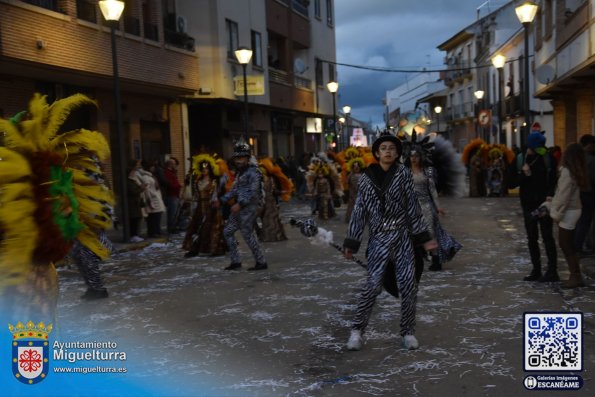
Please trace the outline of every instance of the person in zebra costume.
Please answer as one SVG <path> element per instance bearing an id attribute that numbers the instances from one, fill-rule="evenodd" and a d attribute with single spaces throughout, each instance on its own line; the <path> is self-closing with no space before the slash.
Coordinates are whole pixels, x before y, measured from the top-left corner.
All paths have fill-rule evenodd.
<path id="1" fill-rule="evenodd" d="M 81 298 L 87 300 L 93 300 L 109 297 L 108 292 L 104 285 L 99 266 L 103 260 L 98 255 L 94 253 L 92 249 L 85 246 L 79 240 L 75 240 L 70 255 L 71 259 L 75 262 L 88 288 Z M 111 252 L 113 248 L 112 244 L 105 232 L 102 230 L 97 233 L 99 242 Z"/>
<path id="2" fill-rule="evenodd" d="M 358 251 L 366 223 L 368 223 L 369 235 L 367 254 L 368 264 L 366 281 L 361 292 L 347 347 L 350 350 L 360 350 L 363 343 L 362 335 L 368 324 L 376 298 L 381 292 L 387 268 L 394 267 L 397 285 L 401 295 L 401 307 L 400 334 L 403 338 L 403 346 L 408 349 L 416 349 L 420 345 L 414 335 L 417 293 L 417 283 L 415 279 L 414 252 L 414 245 L 422 245 L 426 251 L 437 247 L 436 241 L 432 239 L 422 213 L 420 205 L 415 194 L 412 175 L 410 170 L 398 162 L 402 149 L 402 144 L 396 136 L 385 132 L 373 143 L 372 152 L 379 164 L 371 164 L 360 178 L 358 193 L 344 243 L 344 255 L 348 260 Z"/>
<path id="3" fill-rule="evenodd" d="M 264 194 L 263 190 L 262 175 L 255 162 L 250 161 L 251 155 L 250 145 L 241 140 L 235 144 L 232 158 L 236 168 L 236 175 L 234 184 L 231 189 L 216 202 L 215 206 L 219 207 L 221 203 L 234 199 L 235 203 L 230 208 L 231 213 L 224 228 L 223 234 L 230 252 L 231 263 L 224 270 L 232 270 L 241 268 L 241 260 L 238 248 L 238 242 L 234 235 L 237 230 L 239 230 L 250 249 L 256 262 L 255 266 L 247 269 L 251 271 L 267 269 L 268 265 L 258 241 L 254 228 L 255 220 L 258 213 L 259 207 L 263 205 Z"/>

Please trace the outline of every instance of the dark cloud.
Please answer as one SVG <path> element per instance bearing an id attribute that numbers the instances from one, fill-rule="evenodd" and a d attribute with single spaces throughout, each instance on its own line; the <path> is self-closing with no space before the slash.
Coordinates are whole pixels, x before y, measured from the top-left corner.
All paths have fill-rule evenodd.
<path id="1" fill-rule="evenodd" d="M 477 7 L 483 4 L 486 0 L 466 0 L 462 1 L 442 0 L 335 0 L 336 21 L 337 61 L 341 63 L 389 68 L 430 69 L 442 68 L 444 54 L 437 49 L 439 45 L 470 24 L 477 18 Z M 407 74 L 399 73 L 373 72 L 340 66 L 338 72 L 340 87 L 339 106 L 350 104 L 353 116 L 364 121 L 370 120 L 377 125 L 383 125 L 383 114 L 382 99 L 386 91 L 396 87 L 406 80 Z"/>

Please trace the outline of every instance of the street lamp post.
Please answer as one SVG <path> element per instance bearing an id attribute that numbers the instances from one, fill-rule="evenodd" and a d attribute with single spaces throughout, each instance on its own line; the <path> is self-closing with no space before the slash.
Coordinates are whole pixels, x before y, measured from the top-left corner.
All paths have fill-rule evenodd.
<path id="1" fill-rule="evenodd" d="M 333 139 L 335 144 L 334 149 L 335 152 L 338 152 L 337 126 L 336 107 L 336 95 L 339 85 L 336 81 L 332 81 L 327 84 L 327 88 L 332 95 L 333 118 Z"/>
<path id="2" fill-rule="evenodd" d="M 128 242 L 130 235 L 129 215 L 127 191 L 126 158 L 126 147 L 123 133 L 120 90 L 115 29 L 118 24 L 124 8 L 124 1 L 112 0 L 103 0 L 98 3 L 104 18 L 108 23 L 110 27 L 110 31 L 112 52 L 113 74 L 113 84 L 115 108 L 116 120 L 116 133 L 118 141 L 119 174 L 120 182 L 120 197 L 121 221 L 123 232 L 123 242 Z"/>
<path id="3" fill-rule="evenodd" d="M 242 66 L 243 72 L 244 98 L 244 138 L 245 142 L 248 142 L 249 134 L 249 122 L 248 101 L 247 78 L 247 64 L 249 63 L 252 56 L 253 52 L 252 50 L 245 47 L 239 47 L 235 52 L 236 57 L 238 61 Z"/>
<path id="4" fill-rule="evenodd" d="M 437 121 L 437 132 L 440 132 L 440 114 L 442 111 L 442 107 L 438 105 L 434 107 L 434 112 L 435 112 L 437 116 L 436 115 Z"/>
<path id="5" fill-rule="evenodd" d="M 345 116 L 346 120 L 345 130 L 347 137 L 343 137 L 344 146 L 343 149 L 346 147 L 350 146 L 350 135 L 351 133 L 349 129 L 350 125 L 350 116 L 351 108 L 349 105 L 345 105 L 342 109 Z"/>
<path id="6" fill-rule="evenodd" d="M 503 106 L 503 69 L 506 62 L 506 56 L 499 54 L 492 58 L 492 62 L 493 66 L 497 69 L 498 73 L 498 122 L 499 144 L 505 144 L 505 135 L 502 130 Z"/>
<path id="7" fill-rule="evenodd" d="M 524 28 L 524 56 L 525 60 L 524 65 L 524 85 L 523 89 L 524 93 L 524 109 L 525 127 L 523 132 L 521 135 L 521 147 L 525 144 L 531 124 L 530 99 L 529 68 L 529 27 L 533 20 L 537 12 L 538 8 L 537 4 L 536 4 L 531 1 L 527 1 L 515 8 L 515 10 L 518 18 Z"/>

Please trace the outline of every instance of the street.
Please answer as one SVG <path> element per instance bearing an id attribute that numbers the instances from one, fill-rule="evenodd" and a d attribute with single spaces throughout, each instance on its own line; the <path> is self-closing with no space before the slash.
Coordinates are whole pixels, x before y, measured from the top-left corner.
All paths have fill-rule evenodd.
<path id="1" fill-rule="evenodd" d="M 595 289 L 592 279 L 586 278 L 587 287 L 574 290 L 561 290 L 558 283 L 534 283 L 521 281 L 531 268 L 517 196 L 506 198 L 441 198 L 446 214 L 442 219 L 443 227 L 464 245 L 460 253 L 439 272 L 425 271 L 419 287 L 416 335 L 421 345 L 418 351 L 403 350 L 399 333 L 399 302 L 385 292 L 379 296 L 361 352 L 346 351 L 345 345 L 365 269 L 345 259 L 334 247 L 312 245 L 297 229 L 285 224 L 289 241 L 263 244 L 270 270 L 255 272 L 246 271 L 254 262 L 240 236 L 243 266 L 241 271 L 222 271 L 229 261 L 227 257 L 198 257 L 184 260 L 180 234 L 168 243 L 159 243 L 117 254 L 102 266 L 110 298 L 86 303 L 79 298 L 86 288 L 75 267 L 60 269 L 60 297 L 56 340 L 116 340 L 128 353 L 126 378 L 165 389 L 164 396 L 495 396 L 529 395 L 523 384 L 523 312 L 583 312 L 583 378 L 586 384 L 576 395 L 593 395 L 595 362 Z M 343 205 L 334 220 L 318 222 L 319 226 L 334 232 L 334 241 L 341 244 L 346 232 Z M 303 219 L 311 217 L 307 202 L 281 203 L 284 223 L 292 217 Z M 558 249 L 560 277 L 568 278 L 568 269 Z M 580 261 L 589 270 L 595 266 L 595 257 Z M 537 395 L 560 395 L 564 392 L 541 392 Z M 365 245 L 357 256 L 364 261 Z"/>

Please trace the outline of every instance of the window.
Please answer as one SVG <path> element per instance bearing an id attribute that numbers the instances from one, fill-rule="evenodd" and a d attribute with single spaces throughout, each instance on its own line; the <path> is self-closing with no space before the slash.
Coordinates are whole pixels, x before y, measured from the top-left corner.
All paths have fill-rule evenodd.
<path id="1" fill-rule="evenodd" d="M 323 81 L 323 63 L 319 58 L 315 58 L 315 75 L 316 85 L 319 86 L 323 86 L 324 82 Z"/>
<path id="2" fill-rule="evenodd" d="M 236 22 L 226 19 L 226 24 L 227 46 L 227 57 L 230 59 L 236 59 L 234 51 L 239 47 L 238 25 Z"/>
<path id="3" fill-rule="evenodd" d="M 159 41 L 159 30 L 157 24 L 157 13 L 155 8 L 151 1 L 145 0 L 142 3 L 141 10 L 143 22 L 144 36 L 147 40 L 148 39 L 155 41 Z"/>
<path id="4" fill-rule="evenodd" d="M 553 31 L 553 19 L 552 4 L 552 0 L 545 0 L 544 3 L 544 12 L 543 10 L 544 16 L 544 39 L 548 40 L 551 36 Z"/>
<path id="5" fill-rule="evenodd" d="M 26 3 L 40 7 L 44 8 L 49 10 L 58 11 L 58 1 L 56 0 L 22 0 Z"/>
<path id="6" fill-rule="evenodd" d="M 262 54 L 262 37 L 260 33 L 255 31 L 251 31 L 251 47 L 253 52 L 252 59 L 252 63 L 254 66 L 263 67 Z"/>
<path id="7" fill-rule="evenodd" d="M 335 65 L 330 63 L 328 63 L 328 67 L 329 81 L 336 81 L 335 70 Z"/>
<path id="8" fill-rule="evenodd" d="M 314 3 L 314 7 L 315 17 L 319 19 L 321 18 L 321 6 L 320 1 L 322 0 L 315 0 Z"/>
<path id="9" fill-rule="evenodd" d="M 330 26 L 334 26 L 334 16 L 333 1 L 331 0 L 326 0 L 327 21 L 327 24 Z"/>
<path id="10" fill-rule="evenodd" d="M 90 22 L 97 23 L 97 16 L 96 11 L 98 7 L 92 1 L 88 0 L 76 0 L 77 14 L 77 18 Z"/>

